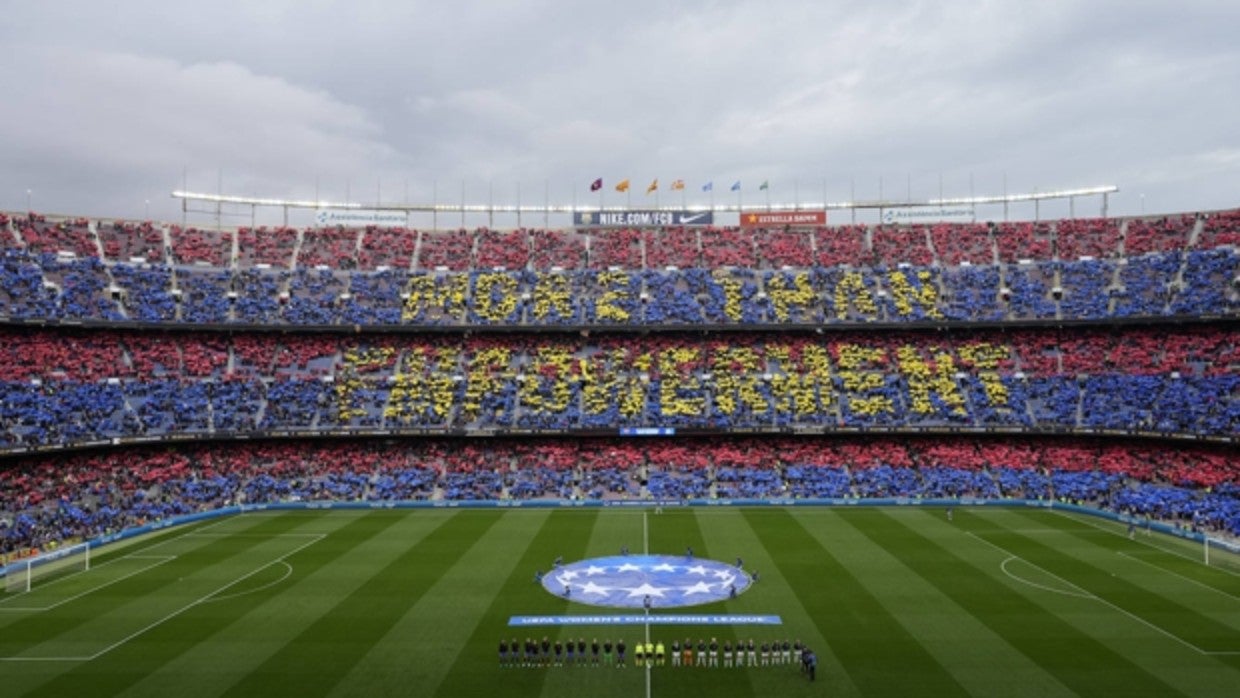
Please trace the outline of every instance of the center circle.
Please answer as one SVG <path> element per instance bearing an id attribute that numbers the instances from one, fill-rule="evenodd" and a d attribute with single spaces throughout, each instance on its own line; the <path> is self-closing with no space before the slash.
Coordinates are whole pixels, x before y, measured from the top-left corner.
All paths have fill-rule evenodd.
<path id="1" fill-rule="evenodd" d="M 623 608 L 670 608 L 699 605 L 728 599 L 748 589 L 753 580 L 741 567 L 712 560 L 686 556 L 658 555 L 623 555 L 587 559 L 557 566 L 541 577 L 541 584 L 549 593 L 588 605 Z"/>

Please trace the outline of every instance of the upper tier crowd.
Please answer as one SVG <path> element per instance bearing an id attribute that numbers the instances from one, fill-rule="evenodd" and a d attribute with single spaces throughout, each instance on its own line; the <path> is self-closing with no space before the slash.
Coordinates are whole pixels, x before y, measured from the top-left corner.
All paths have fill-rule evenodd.
<path id="1" fill-rule="evenodd" d="M 1172 447 L 1141 442 L 1011 438 L 1000 441 L 939 438 L 817 439 L 731 437 L 649 441 L 615 440 L 365 441 L 260 442 L 125 449 L 25 459 L 19 466 L 0 469 L 0 554 L 27 552 L 57 542 L 96 537 L 153 521 L 232 505 L 295 501 L 523 500 L 538 499 L 613 500 L 631 499 L 690 500 L 841 498 L 929 498 L 1058 500 L 1166 521 L 1195 530 L 1240 535 L 1240 460 L 1233 451 L 1199 447 Z"/>
<path id="2" fill-rule="evenodd" d="M 0 449 L 16 450 L 127 439 L 218 437 L 259 433 L 452 433 L 500 429 L 578 431 L 650 428 L 786 431 L 992 429 L 1029 432 L 1106 431 L 1234 440 L 1240 431 L 1240 327 L 1226 325 L 1200 326 L 893 332 L 672 333 L 594 336 L 531 333 L 444 337 L 391 334 L 162 333 L 145 330 L 86 330 L 15 328 L 0 330 Z"/>
<path id="3" fill-rule="evenodd" d="M 1240 210 L 1197 216 L 909 226 L 847 226 L 798 229 L 698 228 L 543 230 L 268 229 L 206 230 L 143 223 L 47 220 L 35 214 L 15 218 L 0 213 L 0 320 L 132 323 L 321 326 L 747 326 L 1091 320 L 1140 317 L 1233 316 L 1240 312 Z"/>

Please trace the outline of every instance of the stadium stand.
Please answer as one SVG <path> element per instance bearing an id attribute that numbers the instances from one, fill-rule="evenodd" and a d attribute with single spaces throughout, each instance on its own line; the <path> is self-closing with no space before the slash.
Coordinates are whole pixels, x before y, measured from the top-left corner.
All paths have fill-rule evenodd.
<path id="1" fill-rule="evenodd" d="M 308 441 L 167 446 L 37 457 L 20 469 L 0 469 L 0 492 L 6 526 L 0 529 L 0 555 L 36 549 L 53 541 L 103 535 L 142 523 L 233 504 L 290 501 L 373 501 L 509 499 L 731 498 L 867 498 L 871 497 L 1058 500 L 1167 520 L 1185 528 L 1240 536 L 1240 463 L 1227 451 L 1203 447 L 1173 448 L 1133 441 L 1007 439 L 964 442 L 951 438 L 876 438 L 809 441 L 795 438 L 719 437 L 708 439 L 638 443 L 615 439 L 573 441 L 497 440 L 463 446 L 453 441 Z"/>
<path id="2" fill-rule="evenodd" d="M 859 225 L 797 229 L 724 228 L 451 230 L 242 228 L 234 232 L 116 221 L 51 220 L 37 214 L 0 215 L 0 535 L 8 554 L 231 503 L 329 499 L 359 501 L 654 497 L 667 499 L 936 497 L 1057 499 L 1174 522 L 1187 528 L 1240 535 L 1240 399 L 1236 319 L 1240 311 L 1240 210 L 1203 215 L 923 226 Z M 675 429 L 678 438 L 637 442 L 611 438 L 621 429 Z M 507 434 L 511 437 L 461 444 L 459 434 Z"/>
<path id="3" fill-rule="evenodd" d="M 414 325 L 470 327 L 479 322 L 497 326 L 582 325 L 649 327 L 766 325 L 776 327 L 949 323 L 1237 316 L 1240 306 L 1237 213 L 1226 212 L 1198 218 L 1060 221 L 1056 223 L 819 228 L 806 231 L 727 228 L 559 231 L 454 231 L 241 229 L 232 234 L 121 223 L 98 225 L 82 220 L 49 223 L 38 215 L 8 220 L 0 271 L 6 287 L 31 289 L 33 293 L 11 294 L 0 310 L 7 321 L 65 320 L 98 323 L 190 324 L 384 327 Z"/>
<path id="4" fill-rule="evenodd" d="M 433 338 L 405 335 L 163 334 L 132 330 L 96 330 L 0 329 L 0 447 L 24 448 L 137 437 L 219 435 L 218 413 L 243 434 L 268 429 L 329 431 L 518 428 L 574 430 L 627 426 L 760 429 L 999 429 L 1057 433 L 1107 431 L 1232 440 L 1240 430 L 1237 332 L 1230 327 L 1080 329 L 1070 332 L 1033 330 L 956 332 L 950 335 L 911 333 L 742 333 L 722 338 L 680 334 L 580 337 L 526 334 L 471 337 L 450 346 Z M 154 404 L 178 404 L 194 421 L 134 419 Z M 257 421 L 237 420 L 241 408 Z"/>

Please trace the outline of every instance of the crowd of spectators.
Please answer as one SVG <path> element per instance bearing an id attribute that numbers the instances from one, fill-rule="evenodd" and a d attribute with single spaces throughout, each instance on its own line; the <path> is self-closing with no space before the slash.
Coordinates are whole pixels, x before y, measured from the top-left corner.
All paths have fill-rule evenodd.
<path id="1" fill-rule="evenodd" d="M 1109 431 L 1233 439 L 1240 431 L 1240 381 L 1237 328 L 1223 325 L 1190 327 L 988 330 L 950 333 L 772 333 L 620 335 L 480 335 L 451 338 L 384 334 L 162 333 L 132 330 L 0 329 L 0 449 L 21 449 L 116 439 L 231 435 L 273 431 L 443 431 L 505 428 L 570 430 L 657 427 L 778 430 L 811 427 L 817 430 L 879 428 L 909 431 L 958 428 L 1040 432 Z"/>
<path id="2" fill-rule="evenodd" d="M 457 230 L 244 228 L 230 231 L 0 215 L 0 346 L 0 452 L 194 438 L 213 441 L 47 455 L 26 454 L 0 467 L 0 554 L 233 504 L 320 500 L 378 502 L 417 500 L 841 498 L 1053 498 L 1240 536 L 1240 462 L 1224 447 L 1170 447 L 1153 442 L 1076 440 L 1062 433 L 1172 436 L 1233 442 L 1240 433 L 1240 357 L 1232 324 L 1021 328 L 1011 322 L 1234 318 L 1240 311 L 1240 210 L 1205 216 L 798 229 L 701 228 L 544 230 Z M 614 433 L 634 427 L 782 432 L 901 431 L 901 436 L 810 437 L 452 441 L 426 437 L 494 430 Z M 486 333 L 500 326 L 747 328 L 729 333 Z M 419 433 L 419 441 L 229 441 L 230 437 L 342 435 Z M 363 332 L 361 328 L 401 325 L 470 329 L 441 335 Z M 92 329 L 20 327 L 13 321 L 101 323 Z M 268 330 L 347 326 L 351 333 L 275 333 Z M 928 324 L 936 330 L 869 331 L 885 323 Z M 227 334 L 189 330 L 195 325 L 234 326 Z M 1019 434 L 998 441 L 976 435 L 988 430 Z"/>
<path id="3" fill-rule="evenodd" d="M 947 439 L 831 439 L 715 437 L 709 439 L 644 441 L 603 439 L 577 441 L 497 440 L 463 443 L 449 440 L 260 442 L 125 449 L 33 458 L 0 471 L 0 555 L 28 551 L 55 541 L 94 537 L 170 517 L 232 505 L 296 501 L 389 502 L 423 500 L 659 500 L 940 498 L 968 500 L 1013 498 L 1062 501 L 1166 521 L 1196 530 L 1240 536 L 1240 461 L 1232 451 L 1122 441 L 1009 439 L 1001 441 Z"/>
<path id="4" fill-rule="evenodd" d="M 1240 255 L 1235 211 L 1197 218 L 1064 220 L 1052 223 L 957 224 L 799 229 L 698 228 L 477 231 L 457 230 L 245 228 L 224 232 L 117 222 L 46 221 L 36 215 L 6 221 L 0 229 L 0 316 L 16 320 L 296 326 L 485 325 L 550 326 L 575 325 L 798 325 L 1096 319 L 1235 315 L 1240 309 Z"/>

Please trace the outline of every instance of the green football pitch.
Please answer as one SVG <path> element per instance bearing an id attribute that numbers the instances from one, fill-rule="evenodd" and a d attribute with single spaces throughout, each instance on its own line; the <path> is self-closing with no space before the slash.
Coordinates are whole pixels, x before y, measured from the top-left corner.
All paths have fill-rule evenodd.
<path id="1" fill-rule="evenodd" d="M 0 696 L 711 696 L 1240 696 L 1240 570 L 1231 559 L 1204 566 L 1200 546 L 1157 534 L 1129 538 L 1117 523 L 1033 508 L 956 509 L 953 521 L 935 508 L 717 508 L 685 509 L 555 509 L 266 512 L 219 519 L 96 550 L 90 569 L 47 579 L 28 592 L 0 595 Z M 621 548 L 678 555 L 691 545 L 698 556 L 731 563 L 738 556 L 762 578 L 738 598 L 674 612 L 780 615 L 781 626 L 650 626 L 651 638 L 801 639 L 820 657 L 817 679 L 813 684 L 792 665 L 728 668 L 500 667 L 496 657 L 499 639 L 534 634 L 508 625 L 509 616 L 598 614 L 602 610 L 548 594 L 532 577 L 561 555 L 566 562 L 616 554 Z M 647 632 L 642 626 L 538 627 L 538 636 L 626 639 L 630 646 Z"/>

